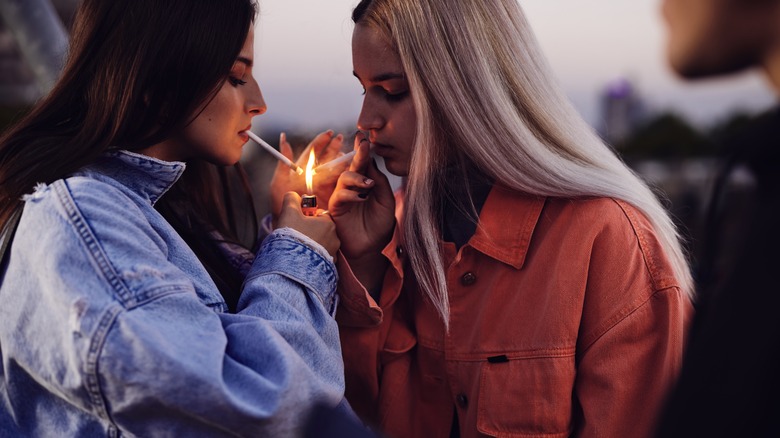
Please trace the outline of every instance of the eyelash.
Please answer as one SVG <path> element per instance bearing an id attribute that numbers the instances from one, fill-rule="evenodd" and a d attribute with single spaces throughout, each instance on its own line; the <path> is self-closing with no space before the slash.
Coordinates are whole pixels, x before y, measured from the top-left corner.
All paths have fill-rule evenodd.
<path id="1" fill-rule="evenodd" d="M 243 80 L 237 78 L 231 77 L 229 77 L 229 81 L 234 87 L 246 85 L 247 82 Z"/>
<path id="2" fill-rule="evenodd" d="M 398 102 L 405 99 L 408 95 L 408 91 L 398 93 L 394 94 L 385 93 L 385 99 L 390 102 Z"/>
<path id="3" fill-rule="evenodd" d="M 383 95 L 385 99 L 390 102 L 398 102 L 406 98 L 409 93 L 408 90 L 398 93 L 393 94 L 386 92 L 388 91 L 383 91 Z M 365 96 L 367 92 L 365 88 L 362 89 L 361 95 Z"/>

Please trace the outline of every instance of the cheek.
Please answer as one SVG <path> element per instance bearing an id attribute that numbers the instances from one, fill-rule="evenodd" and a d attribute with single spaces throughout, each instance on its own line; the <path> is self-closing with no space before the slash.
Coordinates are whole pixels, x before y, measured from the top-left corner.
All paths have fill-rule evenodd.
<path id="1" fill-rule="evenodd" d="M 235 111 L 236 104 L 230 96 L 228 90 L 223 89 L 218 93 L 201 114 L 209 123 L 213 123 L 218 120 L 226 118 Z"/>
<path id="2" fill-rule="evenodd" d="M 186 129 L 187 135 L 190 141 L 194 145 L 198 145 L 199 149 L 208 149 L 222 143 L 227 131 L 232 128 L 229 122 L 229 117 L 230 111 L 229 107 L 226 103 L 221 91 L 200 113 L 190 125 Z"/>
<path id="3" fill-rule="evenodd" d="M 416 136 L 417 124 L 416 113 L 415 115 L 414 107 L 411 103 L 404 108 L 403 113 L 401 120 L 403 128 L 404 133 L 403 135 L 406 141 L 409 145 L 410 150 Z"/>

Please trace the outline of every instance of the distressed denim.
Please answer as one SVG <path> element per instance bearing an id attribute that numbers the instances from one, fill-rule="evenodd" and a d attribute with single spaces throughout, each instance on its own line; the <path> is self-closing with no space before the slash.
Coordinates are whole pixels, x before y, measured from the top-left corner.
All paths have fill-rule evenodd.
<path id="1" fill-rule="evenodd" d="M 334 407 L 343 401 L 344 379 L 337 325 L 333 318 L 337 274 L 333 263 L 286 232 L 277 230 L 265 239 L 244 283 L 237 313 L 229 314 L 218 289 L 192 251 L 152 206 L 183 173 L 184 163 L 170 163 L 123 151 L 111 153 L 71 177 L 38 187 L 26 200 L 24 211 L 0 285 L 0 436 L 132 436 L 153 437 L 214 436 L 292 436 L 301 428 L 309 409 L 320 401 Z"/>

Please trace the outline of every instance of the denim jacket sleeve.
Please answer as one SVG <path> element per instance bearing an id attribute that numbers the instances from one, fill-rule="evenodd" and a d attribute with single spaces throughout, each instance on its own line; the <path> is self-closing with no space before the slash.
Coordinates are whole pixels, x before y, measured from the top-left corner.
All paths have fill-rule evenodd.
<path id="1" fill-rule="evenodd" d="M 1 313 L 16 318 L 0 325 L 13 327 L 19 342 L 3 344 L 4 354 L 12 355 L 53 395 L 104 423 L 110 436 L 121 434 L 132 436 L 291 436 L 303 425 L 308 408 L 318 401 L 335 407 L 343 398 L 344 382 L 338 331 L 332 312 L 337 276 L 334 264 L 293 238 L 274 232 L 265 240 L 245 282 L 237 314 L 220 313 L 202 301 L 198 287 L 179 263 L 171 262 L 171 242 L 181 240 L 166 234 L 167 224 L 149 221 L 156 212 L 145 211 L 136 203 L 104 186 L 73 188 L 59 181 L 28 201 L 15 244 L 23 248 L 15 258 L 2 285 L 5 291 L 24 286 L 26 294 L 14 294 L 16 313 Z M 38 270 L 32 273 L 25 267 L 37 262 Z"/>
<path id="2" fill-rule="evenodd" d="M 131 311 L 119 313 L 107 335 L 99 363 L 102 391 L 107 401 L 110 416 L 120 429 L 139 436 L 154 436 L 157 431 L 165 430 L 179 436 L 203 435 L 210 431 L 243 436 L 286 436 L 301 425 L 306 407 L 311 400 L 321 400 L 335 406 L 343 396 L 343 370 L 337 328 L 321 299 L 335 288 L 335 269 L 305 246 L 286 237 L 273 234 L 266 239 L 246 281 L 236 314 L 217 314 L 193 300 L 191 293 L 172 293 Z"/>

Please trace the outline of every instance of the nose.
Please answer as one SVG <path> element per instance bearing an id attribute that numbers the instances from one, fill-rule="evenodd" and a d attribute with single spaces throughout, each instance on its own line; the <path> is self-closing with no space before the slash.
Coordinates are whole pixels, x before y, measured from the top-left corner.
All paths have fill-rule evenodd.
<path id="1" fill-rule="evenodd" d="M 376 130 L 380 129 L 385 125 L 385 120 L 378 106 L 366 95 L 364 98 L 363 104 L 357 121 L 357 128 L 364 131 Z"/>
<path id="2" fill-rule="evenodd" d="M 262 92 L 256 80 L 252 77 L 251 84 L 252 89 L 247 100 L 248 111 L 252 116 L 261 115 L 267 111 L 267 106 L 262 94 Z"/>

